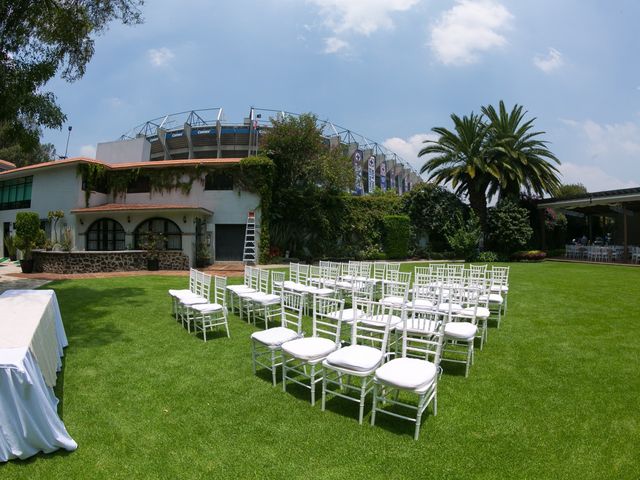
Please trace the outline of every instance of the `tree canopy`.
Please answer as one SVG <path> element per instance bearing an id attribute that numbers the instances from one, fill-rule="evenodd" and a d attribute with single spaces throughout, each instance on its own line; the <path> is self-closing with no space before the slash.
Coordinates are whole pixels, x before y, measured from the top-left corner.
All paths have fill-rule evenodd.
<path id="1" fill-rule="evenodd" d="M 17 144 L 26 153 L 38 152 L 41 128 L 60 128 L 66 118 L 56 101 L 54 94 L 43 89 L 48 81 L 59 73 L 63 79 L 71 82 L 82 77 L 94 52 L 94 37 L 103 32 L 111 21 L 118 20 L 125 24 L 136 24 L 142 21 L 139 7 L 143 4 L 143 0 L 78 0 L 74 1 L 52 0 L 0 0 L 0 128 L 4 132 L 0 137 L 0 148 L 8 148 Z"/>
<path id="2" fill-rule="evenodd" d="M 419 152 L 419 156 L 432 155 L 422 167 L 421 173 L 428 172 L 431 180 L 439 184 L 450 184 L 458 195 L 466 195 L 486 234 L 487 228 L 487 203 L 496 194 L 502 199 L 510 198 L 517 201 L 522 192 L 541 196 L 545 193 L 556 194 L 560 185 L 557 168 L 551 163 L 561 163 L 547 147 L 547 142 L 539 138 L 545 133 L 532 129 L 535 118 L 527 120 L 523 106 L 515 105 L 509 113 L 501 100 L 497 109 L 492 106 L 482 107 L 482 115 L 473 114 L 461 117 L 451 114 L 455 130 L 437 126 L 431 130 L 439 136 L 436 140 L 425 140 L 426 146 Z"/>

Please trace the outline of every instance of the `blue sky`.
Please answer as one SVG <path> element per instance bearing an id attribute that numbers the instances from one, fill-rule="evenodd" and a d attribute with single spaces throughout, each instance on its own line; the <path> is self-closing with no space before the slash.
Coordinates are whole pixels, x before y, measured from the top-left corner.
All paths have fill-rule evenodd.
<path id="1" fill-rule="evenodd" d="M 133 27 L 115 25 L 97 40 L 95 54 L 82 80 L 69 84 L 57 79 L 49 84 L 73 127 L 68 156 L 94 154 L 96 142 L 113 140 L 144 121 L 170 113 L 202 108 L 223 107 L 228 121 L 242 121 L 251 106 L 302 113 L 309 111 L 385 145 L 418 168 L 424 162 L 415 155 L 434 126 L 450 126 L 450 113 L 466 114 L 503 99 L 509 107 L 516 103 L 524 105 L 560 160 L 565 183 L 582 181 L 591 191 L 640 186 L 640 68 L 637 59 L 640 43 L 636 23 L 640 15 L 640 1 L 562 0 L 513 1 L 503 0 L 321 0 L 149 1 L 143 8 L 145 24 Z M 45 132 L 44 140 L 55 144 L 60 155 L 64 153 L 67 130 Z"/>

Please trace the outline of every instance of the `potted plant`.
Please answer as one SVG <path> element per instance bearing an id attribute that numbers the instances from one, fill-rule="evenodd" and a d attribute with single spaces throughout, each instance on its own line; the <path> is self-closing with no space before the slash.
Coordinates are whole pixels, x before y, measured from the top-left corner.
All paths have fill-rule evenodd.
<path id="1" fill-rule="evenodd" d="M 20 260 L 21 268 L 24 273 L 31 273 L 33 270 L 32 250 L 39 245 L 44 243 L 45 237 L 45 233 L 40 227 L 40 220 L 38 214 L 34 212 L 19 212 L 16 216 L 16 230 L 15 245 L 22 253 L 23 258 Z"/>
<path id="2" fill-rule="evenodd" d="M 145 236 L 142 244 L 142 248 L 147 251 L 147 269 L 150 271 L 155 271 L 159 270 L 159 252 L 164 249 L 165 241 L 165 237 L 161 234 L 154 232 L 148 231 Z"/>
<path id="3" fill-rule="evenodd" d="M 207 266 L 211 264 L 211 258 L 210 251 L 206 244 L 202 243 L 199 247 L 197 251 L 196 260 L 196 267 L 201 268 Z"/>
<path id="4" fill-rule="evenodd" d="M 17 258 L 17 248 L 15 244 L 15 237 L 11 235 L 6 235 L 4 238 L 4 244 L 7 250 L 9 257 L 11 261 L 15 261 Z"/>

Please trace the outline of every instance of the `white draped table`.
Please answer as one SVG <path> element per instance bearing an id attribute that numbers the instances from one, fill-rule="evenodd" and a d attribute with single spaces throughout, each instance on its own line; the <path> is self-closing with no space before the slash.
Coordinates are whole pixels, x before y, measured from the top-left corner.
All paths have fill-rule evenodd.
<path id="1" fill-rule="evenodd" d="M 0 295 L 0 463 L 13 458 L 27 458 L 41 451 L 47 453 L 63 448 L 71 451 L 77 449 L 77 444 L 69 435 L 57 412 L 58 401 L 53 390 L 63 354 L 63 349 L 68 344 L 54 290 L 9 290 Z"/>

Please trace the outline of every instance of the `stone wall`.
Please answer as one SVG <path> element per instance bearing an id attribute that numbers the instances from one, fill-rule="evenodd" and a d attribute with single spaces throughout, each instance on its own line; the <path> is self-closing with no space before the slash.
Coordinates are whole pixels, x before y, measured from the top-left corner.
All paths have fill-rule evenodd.
<path id="1" fill-rule="evenodd" d="M 138 250 L 103 252 L 80 251 L 76 252 L 58 252 L 33 250 L 34 272 L 40 272 L 64 274 L 73 273 L 91 273 L 125 271 L 146 270 L 148 252 Z M 189 258 L 179 251 L 159 251 L 159 270 L 189 270 Z"/>

